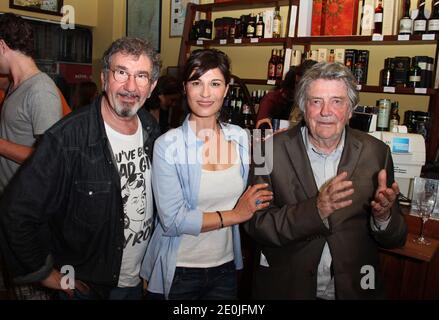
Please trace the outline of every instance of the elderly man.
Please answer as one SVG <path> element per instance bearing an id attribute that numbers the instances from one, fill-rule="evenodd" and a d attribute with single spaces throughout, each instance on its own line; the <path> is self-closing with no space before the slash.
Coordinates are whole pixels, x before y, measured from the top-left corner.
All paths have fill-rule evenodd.
<path id="1" fill-rule="evenodd" d="M 44 286 L 59 290 L 62 298 L 95 299 L 140 299 L 142 292 L 142 284 L 139 274 L 140 264 L 149 241 L 152 226 L 153 206 L 151 183 L 151 162 L 153 142 L 160 132 L 155 120 L 143 109 L 139 110 L 154 88 L 160 72 L 159 56 L 146 41 L 135 38 L 123 38 L 113 42 L 104 54 L 101 78 L 105 93 L 92 104 L 76 111 L 60 121 L 47 132 L 33 156 L 23 167 L 4 194 L 0 207 L 0 240 L 9 269 L 15 277 L 16 283 L 40 282 Z M 136 181 L 129 181 L 139 198 L 139 206 L 126 198 L 124 187 L 133 176 Z M 135 230 L 130 226 L 138 220 L 140 204 L 143 222 Z M 60 270 L 69 270 L 64 278 Z"/>
<path id="2" fill-rule="evenodd" d="M 349 70 L 341 64 L 331 63 L 319 63 L 311 68 L 300 81 L 296 96 L 296 101 L 304 116 L 305 124 L 274 136 L 273 153 L 266 156 L 265 171 L 262 175 L 253 174 L 253 183 L 268 183 L 274 193 L 274 199 L 268 208 L 257 212 L 245 225 L 245 229 L 259 244 L 260 254 L 254 276 L 254 297 L 266 299 L 372 299 L 384 297 L 383 288 L 378 269 L 378 246 L 389 248 L 404 245 L 406 237 L 406 226 L 397 201 L 398 187 L 394 180 L 392 159 L 389 148 L 382 142 L 364 133 L 351 129 L 347 125 L 353 109 L 359 101 L 355 80 Z"/>

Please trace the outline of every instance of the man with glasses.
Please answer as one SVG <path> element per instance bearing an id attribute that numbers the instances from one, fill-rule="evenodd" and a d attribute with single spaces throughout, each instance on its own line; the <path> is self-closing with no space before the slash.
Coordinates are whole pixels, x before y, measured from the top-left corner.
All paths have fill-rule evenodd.
<path id="1" fill-rule="evenodd" d="M 44 286 L 58 290 L 61 298 L 88 299 L 140 299 L 142 294 L 142 284 L 139 274 L 140 264 L 150 237 L 153 213 L 153 203 L 150 178 L 153 143 L 160 131 L 152 116 L 141 107 L 154 88 L 160 72 L 159 56 L 146 41 L 136 38 L 123 38 L 113 42 L 104 54 L 101 77 L 104 91 L 103 95 L 89 106 L 79 109 L 60 121 L 46 133 L 34 155 L 11 183 L 0 204 L 0 241 L 7 263 L 16 283 L 40 282 Z M 142 223 L 137 223 L 140 213 L 142 217 Z"/>

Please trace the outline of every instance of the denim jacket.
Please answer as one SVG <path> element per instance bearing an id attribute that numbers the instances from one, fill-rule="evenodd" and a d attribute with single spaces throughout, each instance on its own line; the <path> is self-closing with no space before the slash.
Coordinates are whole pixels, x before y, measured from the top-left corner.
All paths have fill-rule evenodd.
<path id="1" fill-rule="evenodd" d="M 188 116 L 181 127 L 167 132 L 156 141 L 154 148 L 152 182 L 158 213 L 158 220 L 141 268 L 141 276 L 148 281 L 148 288 L 149 292 L 164 294 L 167 299 L 174 276 L 178 251 L 182 234 L 189 234 L 195 236 L 200 235 L 203 217 L 203 212 L 197 208 L 198 198 L 202 168 L 201 159 L 197 159 L 201 154 L 203 141 L 197 138 L 189 124 Z M 247 132 L 238 126 L 221 124 L 222 131 L 227 141 L 233 141 L 238 145 L 241 165 L 241 174 L 245 185 L 247 181 L 249 164 L 249 145 Z M 232 228 L 233 238 L 234 260 L 237 269 L 242 269 L 243 265 L 240 240 L 239 226 L 235 224 Z"/>
<path id="2" fill-rule="evenodd" d="M 100 98 L 91 105 L 80 109 L 63 118 L 46 132 L 32 157 L 25 163 L 6 189 L 0 202 L 0 241 L 8 266 L 17 283 L 35 282 L 46 278 L 53 267 L 60 268 L 65 265 L 73 265 L 76 278 L 88 283 L 113 287 L 117 286 L 121 264 L 124 241 L 124 218 L 121 194 L 120 178 L 111 148 L 105 131 Z M 160 131 L 154 119 L 143 109 L 137 112 L 143 128 L 144 140 L 144 148 L 151 159 L 153 143 Z"/>

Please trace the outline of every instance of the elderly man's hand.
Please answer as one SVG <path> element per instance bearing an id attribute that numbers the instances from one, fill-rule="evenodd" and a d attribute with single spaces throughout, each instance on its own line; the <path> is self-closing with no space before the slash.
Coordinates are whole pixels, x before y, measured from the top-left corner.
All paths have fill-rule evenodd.
<path id="1" fill-rule="evenodd" d="M 379 221 L 386 221 L 390 216 L 391 212 L 390 210 L 396 200 L 399 193 L 399 187 L 395 181 L 389 189 L 387 186 L 387 173 L 385 169 L 381 169 L 378 175 L 378 187 L 375 193 L 374 199 L 371 203 L 372 209 L 372 213 L 375 219 Z"/>
<path id="2" fill-rule="evenodd" d="M 347 181 L 347 172 L 342 172 L 331 180 L 330 182 L 323 187 L 318 196 L 317 201 L 317 206 L 320 215 L 322 219 L 328 218 L 334 211 L 352 205 L 352 199 L 346 199 L 354 193 L 353 185 L 352 181 Z"/>

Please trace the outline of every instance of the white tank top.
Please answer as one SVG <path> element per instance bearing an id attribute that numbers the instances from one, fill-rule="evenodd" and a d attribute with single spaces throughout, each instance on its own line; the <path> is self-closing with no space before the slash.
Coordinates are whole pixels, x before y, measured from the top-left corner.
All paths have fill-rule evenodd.
<path id="1" fill-rule="evenodd" d="M 197 236 L 187 235 L 183 235 L 181 241 L 177 257 L 177 266 L 182 267 L 186 267 L 203 268 L 219 266 L 234 259 L 232 230 L 230 226 L 222 229 L 201 233 Z M 233 209 L 244 190 L 244 183 L 240 171 L 241 163 L 239 162 L 229 168 L 224 170 L 216 171 L 202 170 L 198 200 L 198 208 L 203 212 L 211 212 L 229 210 Z"/>

